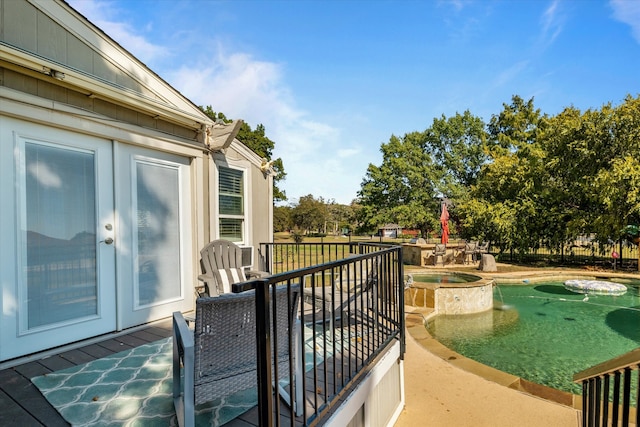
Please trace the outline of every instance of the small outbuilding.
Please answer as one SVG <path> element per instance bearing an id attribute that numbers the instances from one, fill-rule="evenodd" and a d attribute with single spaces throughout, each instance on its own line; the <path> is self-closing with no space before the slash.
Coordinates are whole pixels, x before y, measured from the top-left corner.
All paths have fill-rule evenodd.
<path id="1" fill-rule="evenodd" d="M 402 233 L 403 228 L 399 225 L 395 224 L 387 224 L 379 228 L 378 233 L 379 236 L 391 238 L 395 238 L 399 237 Z"/>

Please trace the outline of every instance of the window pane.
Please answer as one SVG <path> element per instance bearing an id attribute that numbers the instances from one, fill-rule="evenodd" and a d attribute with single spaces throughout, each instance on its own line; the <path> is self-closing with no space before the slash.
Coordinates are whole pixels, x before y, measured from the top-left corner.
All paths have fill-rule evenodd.
<path id="1" fill-rule="evenodd" d="M 220 194 L 219 200 L 220 206 L 220 214 L 225 215 L 243 215 L 243 204 L 242 197 L 229 195 Z"/>
<path id="2" fill-rule="evenodd" d="M 243 239 L 242 230 L 243 232 L 243 220 L 241 219 L 221 218 L 219 223 L 220 231 L 220 238 L 234 242 L 242 241 Z"/>
<path id="3" fill-rule="evenodd" d="M 26 273 L 28 325 L 28 329 L 97 314 L 96 235 L 95 169 L 93 153 L 30 143 L 25 143 L 26 185 L 25 189 L 26 207 L 26 262 L 23 267 Z"/>
<path id="4" fill-rule="evenodd" d="M 244 203 L 243 198 L 243 172 L 238 170 L 221 167 L 219 169 L 219 214 L 224 215 L 243 215 L 244 211 L 243 210 Z"/>
<path id="5" fill-rule="evenodd" d="M 239 170 L 232 169 L 223 167 L 219 167 L 219 189 L 221 193 L 228 193 L 242 195 L 243 191 L 243 172 Z"/>

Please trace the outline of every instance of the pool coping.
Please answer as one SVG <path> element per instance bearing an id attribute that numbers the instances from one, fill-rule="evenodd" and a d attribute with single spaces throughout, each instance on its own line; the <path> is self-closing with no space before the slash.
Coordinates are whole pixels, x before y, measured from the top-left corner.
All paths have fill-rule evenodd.
<path id="1" fill-rule="evenodd" d="M 576 409 L 582 410 L 582 396 L 567 392 L 529 381 L 518 376 L 510 374 L 468 358 L 450 349 L 431 336 L 426 327 L 426 322 L 438 314 L 432 309 L 405 305 L 405 314 L 406 330 L 418 344 L 436 356 L 456 367 L 479 376 L 485 379 L 518 391 Z M 497 273 L 489 273 L 477 271 L 471 273 L 485 279 L 494 279 L 496 284 L 519 284 L 526 285 L 539 282 L 568 280 L 577 276 L 583 278 L 604 279 L 623 278 L 640 280 L 640 275 L 632 273 L 625 273 L 571 270 L 561 271 L 528 270 L 521 272 Z M 433 270 L 415 269 L 408 269 L 413 275 L 422 272 L 434 272 Z M 448 272 L 460 272 L 456 270 L 448 270 Z M 444 268 L 441 272 L 447 272 Z"/>

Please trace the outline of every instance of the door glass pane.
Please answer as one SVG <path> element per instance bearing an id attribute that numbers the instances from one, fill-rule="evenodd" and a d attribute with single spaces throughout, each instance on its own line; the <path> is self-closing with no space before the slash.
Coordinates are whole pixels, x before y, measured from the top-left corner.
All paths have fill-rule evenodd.
<path id="1" fill-rule="evenodd" d="M 137 219 L 137 269 L 136 306 L 143 306 L 181 297 L 180 228 L 180 213 L 179 170 L 177 166 L 141 161 L 136 162 L 137 189 L 136 205 Z"/>
<path id="2" fill-rule="evenodd" d="M 22 237 L 26 242 L 26 256 L 22 263 L 23 272 L 26 279 L 27 323 L 29 329 L 97 314 L 96 235 L 95 162 L 93 153 L 34 143 L 25 143 L 25 183 L 23 196 L 26 206 L 26 216 L 22 230 Z"/>

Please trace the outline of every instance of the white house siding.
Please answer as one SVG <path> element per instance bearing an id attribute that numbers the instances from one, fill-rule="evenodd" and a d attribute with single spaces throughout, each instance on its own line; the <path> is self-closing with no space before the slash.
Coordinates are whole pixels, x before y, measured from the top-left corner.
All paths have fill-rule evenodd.
<path id="1" fill-rule="evenodd" d="M 174 310 L 189 311 L 193 306 L 193 286 L 199 273 L 198 250 L 217 234 L 216 210 L 215 161 L 239 164 L 247 171 L 247 236 L 245 244 L 256 248 L 260 242 L 271 240 L 272 178 L 259 170 L 260 158 L 236 140 L 227 148 L 211 153 L 202 131 L 214 124 L 197 107 L 63 2 L 48 0 L 0 0 L 0 227 L 0 362 L 107 332 L 167 317 Z M 42 198 L 37 210 L 55 235 L 55 223 L 71 226 L 81 206 L 67 206 L 59 200 L 48 207 L 47 185 L 72 183 L 71 168 L 79 170 L 90 185 L 79 186 L 97 199 L 82 209 L 97 213 L 94 229 L 64 237 L 68 242 L 84 235 L 90 255 L 72 255 L 69 263 L 63 260 L 46 266 L 48 276 L 37 273 L 43 264 L 24 262 L 31 257 L 25 243 L 35 233 L 24 228 L 33 221 L 30 188 L 38 188 Z M 34 293 L 32 274 L 53 298 L 68 298 L 61 303 L 78 308 L 77 314 L 52 309 L 46 294 Z M 82 280 L 72 274 L 68 280 L 60 272 L 70 270 L 96 273 Z M 53 245 L 49 253 L 59 253 L 60 237 L 46 239 Z M 66 74 L 62 81 L 42 72 L 53 69 Z M 164 245 L 142 245 L 149 238 L 163 237 Z M 64 194 L 75 205 L 82 199 L 71 190 Z M 88 161 L 89 170 L 79 169 L 75 157 Z M 218 140 L 224 140 L 226 129 L 213 130 Z M 166 277 L 180 283 L 163 288 Z M 49 152 L 63 160 L 56 164 L 51 157 L 45 157 Z M 58 175 L 46 169 L 58 166 Z M 167 271 L 168 263 L 177 267 Z"/>

